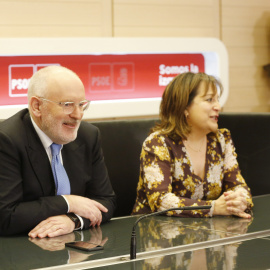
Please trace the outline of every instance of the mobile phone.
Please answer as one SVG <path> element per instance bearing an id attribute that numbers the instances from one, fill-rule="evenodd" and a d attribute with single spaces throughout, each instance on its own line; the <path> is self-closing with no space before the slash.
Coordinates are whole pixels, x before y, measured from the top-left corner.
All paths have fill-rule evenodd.
<path id="1" fill-rule="evenodd" d="M 102 250 L 103 248 L 103 246 L 93 243 L 82 241 L 77 241 L 73 242 L 69 242 L 65 243 L 65 246 L 74 248 L 86 251 L 93 251 Z"/>

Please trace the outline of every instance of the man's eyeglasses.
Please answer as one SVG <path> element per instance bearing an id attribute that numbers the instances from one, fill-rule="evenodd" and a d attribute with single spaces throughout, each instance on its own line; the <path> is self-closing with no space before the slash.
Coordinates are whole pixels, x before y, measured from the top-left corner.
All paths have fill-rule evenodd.
<path id="1" fill-rule="evenodd" d="M 57 104 L 62 107 L 64 113 L 66 114 L 70 114 L 75 110 L 75 106 L 79 106 L 77 107 L 82 111 L 88 110 L 90 102 L 89 100 L 84 100 L 78 103 L 72 102 L 59 102 L 53 101 L 40 97 L 39 98 L 45 101 L 51 102 Z"/>

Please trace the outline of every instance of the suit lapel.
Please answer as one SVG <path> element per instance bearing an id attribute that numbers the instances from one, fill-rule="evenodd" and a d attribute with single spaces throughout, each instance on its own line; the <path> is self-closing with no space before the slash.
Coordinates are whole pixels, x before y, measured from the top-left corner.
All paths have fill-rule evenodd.
<path id="1" fill-rule="evenodd" d="M 79 194 L 83 195 L 82 192 L 84 192 L 84 187 L 85 183 L 81 183 L 85 180 L 83 180 L 86 176 L 86 171 L 84 167 L 85 150 L 85 146 L 86 145 L 82 144 L 78 139 L 68 144 L 63 146 L 62 153 L 63 163 L 68 176 L 70 181 L 71 189 L 71 193 L 74 194 Z"/>
<path id="2" fill-rule="evenodd" d="M 26 146 L 26 149 L 28 153 L 29 159 L 38 180 L 45 196 L 48 195 L 55 195 L 55 188 L 53 176 L 49 159 L 45 150 L 32 124 L 29 114 L 24 117 L 24 123 L 26 127 L 27 132 L 27 136 L 28 142 Z"/>

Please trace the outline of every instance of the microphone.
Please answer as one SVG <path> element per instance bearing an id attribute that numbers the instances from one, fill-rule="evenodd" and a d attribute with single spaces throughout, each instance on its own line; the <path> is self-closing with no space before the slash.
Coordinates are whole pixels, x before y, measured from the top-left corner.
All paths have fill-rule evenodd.
<path id="1" fill-rule="evenodd" d="M 198 209 L 200 210 L 205 209 L 209 209 L 213 206 L 211 205 L 204 205 L 202 206 L 188 206 L 176 208 L 170 208 L 162 211 L 150 213 L 151 214 L 146 214 L 137 219 L 133 227 L 131 236 L 130 255 L 130 260 L 136 259 L 136 227 L 139 222 L 143 219 L 151 216 L 158 215 L 165 213 L 169 211 L 182 210 L 194 210 Z"/>

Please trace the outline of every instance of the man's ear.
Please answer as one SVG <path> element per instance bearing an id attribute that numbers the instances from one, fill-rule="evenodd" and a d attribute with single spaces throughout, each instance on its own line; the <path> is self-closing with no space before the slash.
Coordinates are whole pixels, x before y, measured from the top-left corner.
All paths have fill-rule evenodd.
<path id="1" fill-rule="evenodd" d="M 33 95 L 30 99 L 29 106 L 29 108 L 34 116 L 36 117 L 40 117 L 41 115 L 40 107 L 42 102 L 38 97 L 34 96 Z"/>

